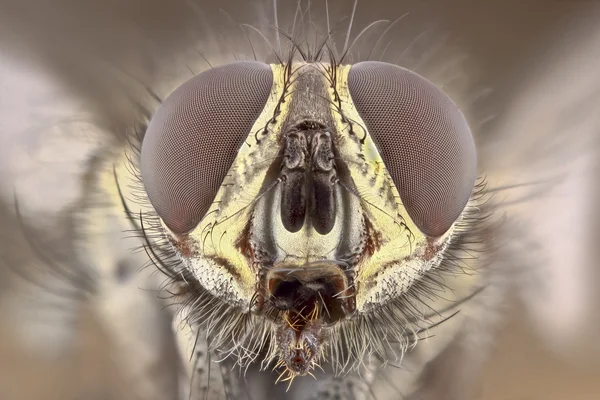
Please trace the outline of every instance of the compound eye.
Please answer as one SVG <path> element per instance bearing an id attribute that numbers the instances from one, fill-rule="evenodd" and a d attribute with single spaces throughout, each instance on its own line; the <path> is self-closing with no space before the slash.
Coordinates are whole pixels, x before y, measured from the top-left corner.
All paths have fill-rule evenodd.
<path id="1" fill-rule="evenodd" d="M 353 65 L 349 71 L 348 86 L 353 101 L 371 136 L 377 144 L 384 162 L 399 193 L 403 204 L 412 220 L 425 235 L 435 237 L 440 236 L 448 230 L 461 214 L 471 196 L 477 174 L 477 160 L 475 146 L 471 132 L 462 113 L 449 97 L 429 81 L 414 72 L 388 63 L 367 61 Z"/>
<path id="2" fill-rule="evenodd" d="M 173 231 L 180 234 L 189 232 L 199 223 L 209 209 L 240 148 L 263 109 L 271 92 L 273 81 L 273 74 L 269 65 L 257 62 L 237 62 L 208 70 L 195 76 L 180 86 L 164 101 L 150 121 L 141 147 L 141 174 L 145 189 L 152 205 L 165 224 Z"/>

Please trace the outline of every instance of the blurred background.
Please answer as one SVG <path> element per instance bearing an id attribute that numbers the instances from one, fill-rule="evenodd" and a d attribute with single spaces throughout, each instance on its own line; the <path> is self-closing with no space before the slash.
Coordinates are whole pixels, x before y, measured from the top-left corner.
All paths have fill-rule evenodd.
<path id="1" fill-rule="evenodd" d="M 508 188 L 498 192 L 505 213 L 515 228 L 506 254 L 516 267 L 507 272 L 512 283 L 482 382 L 481 400 L 540 400 L 567 399 L 594 400 L 600 398 L 600 287 L 599 249 L 600 217 L 596 200 L 600 194 L 600 73 L 600 2 L 579 0 L 432 0 L 424 1 L 360 0 L 357 5 L 349 42 L 374 20 L 402 18 L 378 40 L 388 25 L 382 24 L 364 32 L 352 46 L 352 59 L 381 58 L 417 71 L 447 91 L 463 109 L 475 134 L 482 170 L 493 188 Z M 186 79 L 214 64 L 269 54 L 269 44 L 244 22 L 260 28 L 271 41 L 275 14 L 272 1 L 238 1 L 78 0 L 21 1 L 0 0 L 0 399 L 132 399 L 131 385 L 124 382 L 125 366 L 117 356 L 114 341 L 96 315 L 95 297 L 80 295 L 68 283 L 48 273 L 48 262 L 33 250 L 24 223 L 52 250 L 53 258 L 66 265 L 77 264 L 71 218 L 82 194 L 84 176 L 94 155 L 109 150 L 110 138 L 125 134 L 133 119 L 128 113 L 138 105 L 151 106 L 153 93 L 163 97 Z M 354 1 L 328 1 L 329 15 L 338 47 L 343 45 Z M 139 303 L 134 311 L 141 331 L 160 331 L 159 303 L 148 294 L 148 303 Z M 325 32 L 325 1 L 300 2 L 303 17 Z M 150 380 L 171 374 L 177 364 L 170 358 L 161 358 L 136 379 Z M 297 9 L 296 1 L 279 0 L 277 12 L 280 26 L 289 30 Z M 15 212 L 15 197 L 25 220 L 19 221 Z M 138 286 L 116 293 L 125 299 Z M 136 344 L 136 334 L 127 339 Z"/>

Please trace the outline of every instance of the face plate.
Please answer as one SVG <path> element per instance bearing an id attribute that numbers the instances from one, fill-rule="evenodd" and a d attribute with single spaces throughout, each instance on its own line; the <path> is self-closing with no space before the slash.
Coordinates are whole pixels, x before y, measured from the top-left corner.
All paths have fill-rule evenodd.
<path id="1" fill-rule="evenodd" d="M 260 270 L 281 264 L 301 265 L 324 260 L 345 264 L 356 273 L 357 311 L 363 312 L 373 303 L 385 302 L 386 297 L 404 292 L 419 276 L 439 263 L 436 254 L 442 251 L 452 233 L 453 227 L 440 238 L 428 238 L 420 232 L 403 207 L 398 191 L 390 177 L 376 145 L 354 105 L 348 89 L 347 76 L 351 66 L 298 63 L 290 66 L 271 65 L 274 77 L 272 90 L 264 109 L 251 130 L 205 217 L 189 234 L 178 235 L 166 229 L 187 266 L 203 286 L 214 295 L 247 308 L 254 295 Z M 325 131 L 334 145 L 337 153 L 335 162 L 349 174 L 346 180 L 336 177 L 335 203 L 344 204 L 336 209 L 334 228 L 322 235 L 307 223 L 296 232 L 289 232 L 277 216 L 281 211 L 282 183 L 276 179 L 265 179 L 273 165 L 273 160 L 281 159 L 281 151 L 285 137 L 284 131 L 307 121 L 329 126 Z M 391 270 L 400 284 L 393 292 L 381 285 Z M 329 81 L 335 78 L 335 87 Z"/>
<path id="2" fill-rule="evenodd" d="M 272 326 L 276 354 L 291 374 L 307 374 L 320 357 L 323 345 L 332 340 L 344 325 L 404 295 L 425 274 L 438 266 L 462 216 L 441 236 L 429 237 L 422 233 L 409 216 L 374 139 L 353 103 L 347 78 L 352 66 L 304 62 L 272 65 L 273 83 L 268 100 L 241 147 L 210 208 L 197 226 L 186 234 L 176 234 L 163 223 L 163 229 L 185 267 L 210 294 L 245 313 L 251 311 Z"/>

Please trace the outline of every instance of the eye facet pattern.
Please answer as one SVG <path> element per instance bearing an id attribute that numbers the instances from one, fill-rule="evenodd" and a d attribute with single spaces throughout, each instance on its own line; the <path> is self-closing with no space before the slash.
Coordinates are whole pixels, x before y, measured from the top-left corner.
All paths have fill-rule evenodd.
<path id="1" fill-rule="evenodd" d="M 175 233 L 182 234 L 190 231 L 197 225 L 208 211 L 240 148 L 267 102 L 273 83 L 273 74 L 269 65 L 258 62 L 243 61 L 213 68 L 192 78 L 180 86 L 164 101 L 150 121 L 142 144 L 141 155 L 141 173 L 146 192 L 155 210 L 167 226 Z"/>
<path id="2" fill-rule="evenodd" d="M 443 235 L 459 217 L 471 196 L 477 174 L 477 160 L 475 146 L 470 129 L 462 113 L 450 98 L 432 83 L 414 72 L 395 65 L 382 62 L 365 61 L 353 65 L 348 76 L 348 86 L 354 105 L 376 143 L 393 181 L 399 192 L 403 204 L 412 220 L 425 235 L 435 237 Z"/>

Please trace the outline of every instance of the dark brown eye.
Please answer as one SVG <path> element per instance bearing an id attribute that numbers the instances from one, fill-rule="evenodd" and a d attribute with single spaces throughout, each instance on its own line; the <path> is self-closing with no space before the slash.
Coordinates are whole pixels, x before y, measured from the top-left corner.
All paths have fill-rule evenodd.
<path id="1" fill-rule="evenodd" d="M 257 62 L 238 62 L 208 70 L 190 79 L 175 90 L 164 102 L 150 121 L 141 149 L 141 173 L 145 188 L 153 207 L 168 227 L 177 233 L 185 233 L 193 229 L 207 212 L 237 154 L 239 149 L 265 105 L 272 88 L 273 74 L 269 65 Z"/>
<path id="2" fill-rule="evenodd" d="M 424 234 L 430 236 L 439 236 L 448 230 L 462 212 L 472 192 L 477 173 L 477 160 L 473 138 L 463 115 L 450 98 L 432 83 L 415 73 L 395 65 L 379 62 L 360 62 L 351 67 L 348 78 L 348 86 L 353 101 L 370 134 L 378 145 L 382 157 L 394 183 L 398 189 L 402 202 L 411 218 Z"/>

